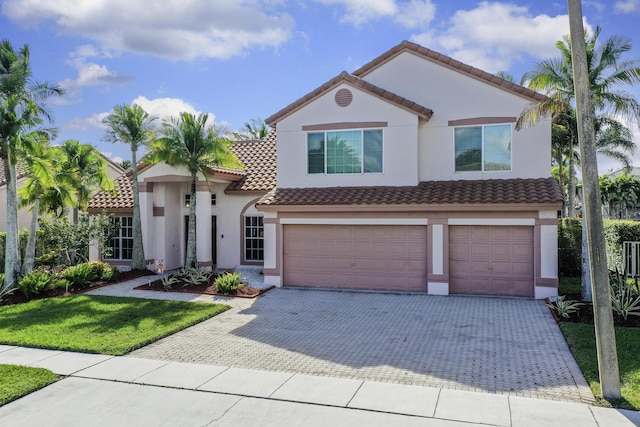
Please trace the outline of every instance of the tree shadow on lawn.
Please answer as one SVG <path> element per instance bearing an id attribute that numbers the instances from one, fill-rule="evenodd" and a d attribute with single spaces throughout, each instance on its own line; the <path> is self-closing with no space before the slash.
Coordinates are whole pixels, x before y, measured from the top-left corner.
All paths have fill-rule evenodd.
<path id="1" fill-rule="evenodd" d="M 122 354 L 122 348 L 130 350 L 134 349 L 203 320 L 225 310 L 224 308 L 210 315 L 212 305 L 196 305 L 192 303 L 103 296 L 74 296 L 62 298 L 56 298 L 18 305 L 4 306 L 0 310 L 0 342 L 44 348 L 93 352 L 106 352 L 113 355 L 112 350 L 115 346 L 120 349 L 116 353 Z M 85 339 L 86 346 L 82 347 Z"/>
<path id="2" fill-rule="evenodd" d="M 253 317 L 247 324 L 231 331 L 234 335 L 280 349 L 283 353 L 281 364 L 270 369 L 330 375 L 338 371 L 355 378 L 385 380 L 415 384 L 456 383 L 493 392 L 527 391 L 544 393 L 544 388 L 569 387 L 577 391 L 576 382 L 568 368 L 561 349 L 552 330 L 556 325 L 545 307 L 538 301 L 524 299 L 413 295 L 278 289 L 258 299 L 251 307 L 239 313 Z M 255 349 L 243 347 L 243 351 L 266 351 L 268 347 L 257 345 Z M 269 369 L 265 365 L 256 369 Z"/>

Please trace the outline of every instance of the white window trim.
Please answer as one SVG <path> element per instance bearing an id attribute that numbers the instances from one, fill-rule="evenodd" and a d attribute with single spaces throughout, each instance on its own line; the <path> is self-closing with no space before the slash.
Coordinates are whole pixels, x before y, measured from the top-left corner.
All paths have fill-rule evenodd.
<path id="1" fill-rule="evenodd" d="M 122 243 L 124 239 L 133 241 L 133 235 L 130 239 L 129 237 L 123 238 L 122 233 L 121 235 L 122 225 L 118 230 L 118 235 L 109 240 L 117 239 L 118 241 L 120 254 L 118 258 L 114 257 L 102 257 L 103 260 L 114 261 L 131 261 L 133 257 L 129 258 L 122 258 L 123 251 L 123 247 Z M 132 223 L 131 228 L 133 228 L 133 216 L 117 216 L 113 219 L 119 218 L 121 223 L 123 218 L 131 218 Z"/>
<path id="2" fill-rule="evenodd" d="M 323 130 L 307 131 L 305 134 L 305 153 L 306 157 L 305 160 L 306 176 L 347 176 L 370 175 L 383 175 L 385 168 L 385 154 L 384 150 L 385 144 L 385 128 L 353 128 L 337 129 Z M 341 132 L 344 131 L 361 131 L 361 147 L 362 151 L 361 168 L 361 173 L 327 173 L 327 141 L 326 134 L 329 132 Z M 364 131 L 375 131 L 379 129 L 382 133 L 382 167 L 380 172 L 364 172 Z M 324 133 L 325 136 L 324 141 L 324 173 L 309 173 L 308 154 L 309 154 L 308 147 L 308 134 Z"/>
<path id="3" fill-rule="evenodd" d="M 458 126 L 453 127 L 453 132 L 452 136 L 453 140 L 453 169 L 454 173 L 508 173 L 513 172 L 513 162 L 514 142 L 513 138 L 514 132 L 514 128 L 512 123 L 492 123 L 490 124 L 478 124 Z M 501 126 L 504 125 L 510 125 L 510 139 L 511 143 L 510 158 L 510 169 L 506 170 L 494 170 L 484 171 L 484 157 L 485 153 L 484 142 L 484 128 L 492 126 Z M 481 155 L 481 170 L 473 171 L 460 171 L 456 170 L 456 158 L 455 145 L 456 141 L 455 136 L 455 129 L 462 128 L 468 128 L 471 127 L 479 127 L 482 129 L 481 136 L 482 140 Z"/>
<path id="4" fill-rule="evenodd" d="M 264 235 L 265 231 L 264 222 L 264 217 L 260 215 L 243 215 L 243 227 L 242 231 L 243 233 L 243 258 L 244 262 L 251 263 L 257 263 L 264 262 L 264 255 L 265 251 L 264 244 Z M 256 240 L 262 240 L 263 243 L 261 251 L 262 251 L 262 259 L 247 259 L 247 241 L 251 239 Z M 254 237 L 253 236 L 247 237 L 246 232 L 248 227 L 252 228 L 262 229 L 262 235 Z M 260 225 L 254 227 L 253 225 L 247 226 L 246 221 L 247 218 L 255 218 L 261 218 L 263 222 L 261 227 Z"/>

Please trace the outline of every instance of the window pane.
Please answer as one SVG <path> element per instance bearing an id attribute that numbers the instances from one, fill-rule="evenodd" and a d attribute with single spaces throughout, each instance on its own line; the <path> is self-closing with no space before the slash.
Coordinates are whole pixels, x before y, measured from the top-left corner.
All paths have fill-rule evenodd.
<path id="1" fill-rule="evenodd" d="M 308 167 L 308 174 L 325 173 L 324 160 L 324 133 L 310 133 L 307 135 Z"/>
<path id="2" fill-rule="evenodd" d="M 382 167 L 383 150 L 382 139 L 382 130 L 367 130 L 363 132 L 364 136 L 363 146 L 364 150 L 364 173 L 382 173 Z"/>
<path id="3" fill-rule="evenodd" d="M 493 126 L 484 126 L 484 171 L 511 170 L 511 125 L 497 125 Z"/>
<path id="4" fill-rule="evenodd" d="M 465 127 L 454 129 L 455 145 L 455 171 L 481 171 L 482 161 L 482 127 Z"/>
<path id="5" fill-rule="evenodd" d="M 362 173 L 362 151 L 361 142 L 362 134 L 361 130 L 351 131 L 327 132 L 327 173 L 334 173 L 338 174 L 351 173 Z"/>

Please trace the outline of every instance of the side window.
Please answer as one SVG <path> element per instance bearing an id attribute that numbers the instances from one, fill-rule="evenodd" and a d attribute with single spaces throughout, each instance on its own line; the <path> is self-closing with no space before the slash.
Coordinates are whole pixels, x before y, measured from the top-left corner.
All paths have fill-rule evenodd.
<path id="1" fill-rule="evenodd" d="M 307 134 L 307 174 L 344 174 L 383 173 L 383 129 L 373 129 L 371 130 L 350 130 L 319 132 L 311 132 Z"/>
<path id="2" fill-rule="evenodd" d="M 459 127 L 454 129 L 455 172 L 476 171 L 507 171 L 511 170 L 512 158 L 511 160 L 512 129 L 510 124 L 505 125 L 492 125 Z"/>

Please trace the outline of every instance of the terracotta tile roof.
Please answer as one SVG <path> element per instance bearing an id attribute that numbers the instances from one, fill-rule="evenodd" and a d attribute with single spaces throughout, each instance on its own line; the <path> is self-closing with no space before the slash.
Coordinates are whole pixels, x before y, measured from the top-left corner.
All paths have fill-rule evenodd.
<path id="1" fill-rule="evenodd" d="M 276 140 L 275 131 L 264 140 L 252 140 L 236 142 L 231 148 L 239 159 L 246 166 L 244 170 L 224 168 L 211 168 L 211 172 L 226 175 L 231 179 L 237 178 L 227 187 L 226 192 L 259 192 L 263 194 L 276 186 Z M 133 194 L 131 174 L 130 170 L 115 180 L 115 195 L 102 191 L 93 196 L 88 205 L 88 210 L 94 212 L 103 210 L 126 209 L 133 209 Z M 138 168 L 139 173 L 152 165 L 146 164 Z"/>
<path id="2" fill-rule="evenodd" d="M 96 193 L 91 199 L 88 204 L 87 210 L 92 211 L 97 211 L 115 209 L 133 209 L 133 194 L 131 174 L 130 172 L 122 175 L 114 181 L 115 187 L 114 186 L 115 194 L 113 194 L 103 191 Z"/>
<path id="3" fill-rule="evenodd" d="M 352 205 L 375 204 L 394 205 L 431 204 L 502 204 L 525 203 L 555 203 L 563 201 L 562 195 L 554 178 L 541 178 L 539 179 L 510 179 L 435 181 L 425 181 L 416 186 L 390 187 L 342 187 L 320 188 L 276 188 L 261 199 L 257 204 L 261 206 L 312 205 Z"/>
<path id="4" fill-rule="evenodd" d="M 534 102 L 539 102 L 547 98 L 544 95 L 512 82 L 503 79 L 492 74 L 459 61 L 437 52 L 408 41 L 403 42 L 379 56 L 352 73 L 355 76 L 362 78 L 367 74 L 377 68 L 384 63 L 403 52 L 408 51 L 412 52 L 422 57 L 478 79 L 489 83 L 495 86 L 526 98 Z"/>
<path id="5" fill-rule="evenodd" d="M 276 167 L 276 132 L 271 132 L 267 138 L 263 140 L 254 140 L 240 141 L 233 145 L 232 149 L 238 158 L 245 166 L 245 177 L 233 182 L 227 187 L 226 192 L 245 191 L 253 191 L 264 192 L 273 189 L 276 185 L 277 172 Z"/>
<path id="6" fill-rule="evenodd" d="M 266 119 L 265 122 L 273 127 L 281 120 L 288 115 L 339 85 L 345 83 L 362 90 L 404 109 L 414 113 L 423 118 L 429 120 L 433 114 L 432 110 L 391 92 L 367 82 L 355 76 L 343 71 L 343 72 L 329 81 L 303 97 L 295 101 L 276 113 Z"/>

